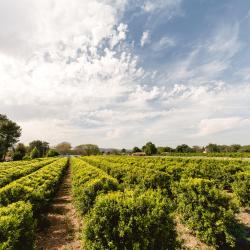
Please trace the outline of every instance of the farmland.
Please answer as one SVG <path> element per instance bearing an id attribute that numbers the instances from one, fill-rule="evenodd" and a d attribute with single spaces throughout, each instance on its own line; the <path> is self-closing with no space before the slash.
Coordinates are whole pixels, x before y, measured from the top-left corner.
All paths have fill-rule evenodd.
<path id="1" fill-rule="evenodd" d="M 103 156 L 85 156 L 66 158 L 48 158 L 0 164 L 0 249 L 68 249 L 62 246 L 80 249 L 78 245 L 67 244 L 76 240 L 74 236 L 68 237 L 72 230 L 79 230 L 78 240 L 84 249 L 176 249 L 197 247 L 201 249 L 201 245 L 189 246 L 186 239 L 181 233 L 180 227 L 184 227 L 189 233 L 188 238 L 192 238 L 209 248 L 218 249 L 226 247 L 247 249 L 249 247 L 247 239 L 249 231 L 249 212 L 250 162 L 246 160 L 234 159 L 159 157 Z M 80 228 L 66 231 L 60 238 L 67 237 L 64 245 L 58 246 L 59 238 L 53 230 L 55 220 L 51 220 L 50 225 L 42 224 L 41 219 L 56 199 L 58 204 L 65 203 L 66 209 L 60 211 L 62 219 L 70 214 L 72 220 L 78 220 Z M 67 178 L 68 195 L 72 195 L 72 199 L 65 199 L 65 192 L 63 184 Z M 41 225 L 46 228 L 50 227 L 49 234 L 39 235 Z M 237 219 L 244 213 L 245 226 Z M 45 243 L 54 237 L 54 242 Z M 74 209 L 78 215 L 71 214 Z M 41 245 L 50 247 L 41 248 Z"/>

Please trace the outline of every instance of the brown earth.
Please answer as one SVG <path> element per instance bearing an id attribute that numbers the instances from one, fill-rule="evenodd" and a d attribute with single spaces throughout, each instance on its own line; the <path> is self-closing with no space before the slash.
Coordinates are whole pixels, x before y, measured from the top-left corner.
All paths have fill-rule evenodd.
<path id="1" fill-rule="evenodd" d="M 48 212 L 44 217 L 41 224 L 40 229 L 37 235 L 36 246 L 36 250 L 71 250 L 69 249 L 79 250 L 83 249 L 82 244 L 80 239 L 81 229 L 81 224 L 76 211 L 72 203 L 71 184 L 71 174 L 69 168 L 64 179 L 59 188 L 59 190 L 53 200 Z"/>

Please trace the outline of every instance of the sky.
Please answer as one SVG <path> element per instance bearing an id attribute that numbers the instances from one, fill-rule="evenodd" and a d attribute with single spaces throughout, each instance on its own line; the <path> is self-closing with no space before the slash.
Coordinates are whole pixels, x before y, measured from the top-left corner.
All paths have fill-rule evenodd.
<path id="1" fill-rule="evenodd" d="M 0 112 L 18 123 L 22 128 L 21 142 L 27 143 L 35 139 L 47 140 L 52 146 L 63 141 L 68 141 L 75 145 L 87 143 L 97 144 L 102 147 L 130 148 L 134 146 L 143 146 L 148 140 L 160 146 L 174 146 L 184 143 L 191 145 L 205 145 L 211 142 L 222 144 L 250 144 L 250 0 L 244 0 L 90 0 L 0 0 Z"/>

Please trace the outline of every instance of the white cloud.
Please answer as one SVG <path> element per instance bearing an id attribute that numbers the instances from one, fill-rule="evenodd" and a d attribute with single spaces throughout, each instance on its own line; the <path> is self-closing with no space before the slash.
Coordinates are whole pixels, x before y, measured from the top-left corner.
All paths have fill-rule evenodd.
<path id="1" fill-rule="evenodd" d="M 144 31 L 142 35 L 140 43 L 142 48 L 143 47 L 145 46 L 145 45 L 150 43 L 150 32 L 148 31 Z"/>
<path id="2" fill-rule="evenodd" d="M 199 133 L 196 135 L 201 136 L 208 135 L 217 133 L 232 129 L 239 128 L 243 126 L 249 126 L 250 124 L 250 119 L 246 119 L 239 117 L 228 117 L 226 118 L 221 118 L 205 119 L 201 120 L 201 121 L 199 124 Z"/>
<path id="3" fill-rule="evenodd" d="M 232 88 L 220 81 L 213 80 L 214 76 L 218 75 L 227 68 L 233 55 L 226 56 L 231 47 L 236 54 L 239 48 L 237 35 L 225 48 L 219 46 L 218 41 L 229 39 L 228 32 L 223 33 L 226 39 L 211 39 L 214 43 L 196 49 L 185 59 L 168 69 L 169 74 L 165 75 L 163 81 L 171 84 L 162 86 L 156 84 L 151 85 L 141 84 L 147 72 L 140 68 L 133 46 L 127 43 L 128 26 L 121 20 L 128 1 L 122 0 L 77 0 L 73 1 L 65 0 L 25 0 L 21 2 L 17 0 L 0 1 L 0 113 L 5 113 L 20 124 L 23 129 L 22 140 L 26 143 L 34 139 L 44 139 L 54 144 L 66 140 L 75 144 L 87 142 L 97 143 L 101 146 L 131 147 L 143 143 L 147 140 L 152 140 L 159 144 L 175 144 L 181 141 L 195 144 L 207 141 L 206 135 L 198 137 L 190 136 L 211 129 L 212 125 L 204 130 L 204 120 L 209 118 L 208 123 L 219 117 L 237 117 L 244 120 L 249 118 L 250 94 L 250 85 L 238 85 Z M 181 1 L 150 1 L 146 1 L 145 10 L 152 11 L 164 6 L 173 11 Z M 168 37 L 162 37 L 158 45 L 160 49 L 175 45 L 175 40 Z M 198 65 L 197 60 L 204 51 L 205 55 L 217 54 L 219 57 L 212 57 Z M 150 32 L 146 30 L 142 37 L 141 45 L 145 46 L 150 40 Z M 235 125 L 232 130 L 236 129 L 242 132 L 246 131 L 246 126 Z M 241 138 L 243 143 L 248 140 L 246 135 Z"/>
<path id="4" fill-rule="evenodd" d="M 182 0 L 148 0 L 144 3 L 143 7 L 144 11 L 148 12 L 152 12 L 158 10 L 162 10 L 166 8 L 170 11 L 174 11 L 173 12 L 178 10 L 182 1 Z"/>
<path id="5" fill-rule="evenodd" d="M 158 42 L 154 43 L 153 47 L 152 45 L 153 50 L 158 51 L 170 48 L 176 46 L 176 42 L 173 38 L 165 36 L 161 38 Z"/>

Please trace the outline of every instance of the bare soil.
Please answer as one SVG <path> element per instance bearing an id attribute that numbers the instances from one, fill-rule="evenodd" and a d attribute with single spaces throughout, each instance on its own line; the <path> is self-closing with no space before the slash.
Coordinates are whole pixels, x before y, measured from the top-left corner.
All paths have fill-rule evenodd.
<path id="1" fill-rule="evenodd" d="M 215 250 L 215 248 L 208 245 L 200 241 L 197 237 L 192 234 L 191 230 L 189 230 L 186 226 L 181 223 L 180 218 L 176 216 L 175 220 L 176 226 L 177 231 L 179 240 L 183 243 L 182 244 L 183 249 L 187 249 L 208 250 Z"/>
<path id="2" fill-rule="evenodd" d="M 82 244 L 80 239 L 81 229 L 81 224 L 76 211 L 72 203 L 71 184 L 71 174 L 69 168 L 64 179 L 59 188 L 59 190 L 53 200 L 48 212 L 44 217 L 42 224 L 42 226 L 37 234 L 36 247 L 37 250 L 78 250 L 83 249 Z"/>

